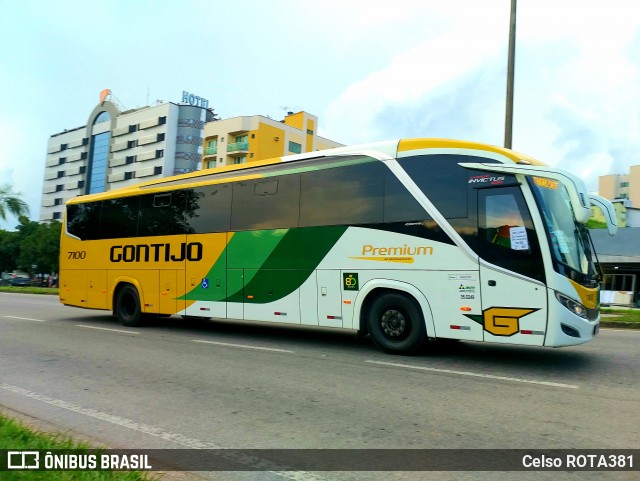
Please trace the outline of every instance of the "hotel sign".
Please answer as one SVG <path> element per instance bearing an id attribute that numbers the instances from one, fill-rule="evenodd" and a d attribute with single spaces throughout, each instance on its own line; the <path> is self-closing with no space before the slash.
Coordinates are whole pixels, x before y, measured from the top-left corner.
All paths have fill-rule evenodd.
<path id="1" fill-rule="evenodd" d="M 203 107 L 204 108 L 208 108 L 208 100 L 201 97 L 195 95 L 186 91 L 182 91 L 182 102 L 187 103 L 193 106 Z"/>

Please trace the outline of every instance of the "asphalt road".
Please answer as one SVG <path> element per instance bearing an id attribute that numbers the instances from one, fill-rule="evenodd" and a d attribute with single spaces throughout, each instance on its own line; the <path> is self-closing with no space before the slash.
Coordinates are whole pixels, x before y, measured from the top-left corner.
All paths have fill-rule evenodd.
<path id="1" fill-rule="evenodd" d="M 640 331 L 605 330 L 590 344 L 560 349 L 502 346 L 468 342 L 432 344 L 426 353 L 411 358 L 381 354 L 367 339 L 357 339 L 352 332 L 219 321 L 190 323 L 176 317 L 161 319 L 143 328 L 122 328 L 109 313 L 60 306 L 56 297 L 0 293 L 0 410 L 42 422 L 55 429 L 117 448 L 145 449 L 166 448 L 353 448 L 609 449 L 640 449 Z M 640 473 L 564 472 L 405 472 L 381 473 L 198 473 L 207 479 L 474 479 L 527 480 L 640 479 Z"/>

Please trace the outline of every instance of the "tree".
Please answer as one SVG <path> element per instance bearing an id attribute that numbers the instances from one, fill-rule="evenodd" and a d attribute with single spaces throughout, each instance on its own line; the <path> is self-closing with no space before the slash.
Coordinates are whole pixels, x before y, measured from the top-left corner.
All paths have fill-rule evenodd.
<path id="1" fill-rule="evenodd" d="M 0 272 L 10 272 L 15 270 L 17 265 L 17 259 L 19 254 L 20 246 L 18 235 L 20 233 L 0 230 Z"/>
<path id="2" fill-rule="evenodd" d="M 18 268 L 30 273 L 44 273 L 57 272 L 59 267 L 59 242 L 61 230 L 61 225 L 59 221 L 54 221 L 47 223 L 39 223 L 31 221 L 24 217 L 19 217 L 20 225 L 17 227 L 20 244 L 19 252 L 17 260 Z"/>
<path id="3" fill-rule="evenodd" d="M 0 218 L 5 221 L 7 217 L 7 213 L 11 214 L 17 217 L 29 215 L 29 211 L 28 204 L 18 197 L 21 194 L 13 193 L 11 187 L 7 184 L 0 185 Z"/>

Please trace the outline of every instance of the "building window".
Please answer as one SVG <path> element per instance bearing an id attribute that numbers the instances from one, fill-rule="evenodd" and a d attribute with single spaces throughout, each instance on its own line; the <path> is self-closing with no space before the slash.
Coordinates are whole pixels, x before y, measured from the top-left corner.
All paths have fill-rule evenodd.
<path id="1" fill-rule="evenodd" d="M 59 192 L 63 190 L 63 185 L 56 185 L 56 189 L 55 192 Z"/>
<path id="2" fill-rule="evenodd" d="M 251 134 L 251 138 L 254 139 L 255 138 L 255 134 Z"/>
<path id="3" fill-rule="evenodd" d="M 243 156 L 235 157 L 233 161 L 233 164 L 238 165 L 236 164 L 241 164 L 246 163 L 246 155 Z"/>
<path id="4" fill-rule="evenodd" d="M 65 164 L 66 160 L 66 157 L 61 157 L 60 156 L 58 165 L 60 165 Z"/>
<path id="5" fill-rule="evenodd" d="M 627 187 L 629 186 L 629 182 L 620 182 L 620 187 Z"/>
<path id="6" fill-rule="evenodd" d="M 242 134 L 235 137 L 235 142 L 238 143 L 243 142 L 247 142 L 248 138 L 248 135 L 246 134 Z"/>
<path id="7" fill-rule="evenodd" d="M 86 173 L 86 166 L 81 166 L 79 169 L 79 173 L 82 174 Z"/>
<path id="8" fill-rule="evenodd" d="M 88 156 L 88 153 L 86 152 L 82 152 L 80 158 L 82 160 L 86 160 Z"/>
<path id="9" fill-rule="evenodd" d="M 54 211 L 52 219 L 57 220 L 61 219 L 61 213 L 59 212 L 55 212 Z"/>
<path id="10" fill-rule="evenodd" d="M 154 158 L 160 158 L 164 157 L 164 151 L 163 149 L 160 149 L 156 150 L 156 157 Z"/>
<path id="11" fill-rule="evenodd" d="M 90 148 L 91 156 L 89 160 L 87 194 L 96 193 L 105 191 L 107 175 L 109 151 L 110 139 L 111 133 L 109 131 L 98 134 L 92 135 Z M 110 120 L 110 115 L 106 112 L 101 112 L 95 121 L 94 126 L 98 123 Z"/>
<path id="12" fill-rule="evenodd" d="M 133 178 L 133 173 L 131 172 L 125 172 L 124 176 L 124 180 L 129 180 Z"/>
<path id="13" fill-rule="evenodd" d="M 218 142 L 217 138 L 214 138 L 207 141 L 205 149 L 205 155 L 215 155 L 217 152 L 217 142 Z"/>
<path id="14" fill-rule="evenodd" d="M 159 117 L 158 124 L 158 125 L 162 125 L 166 124 L 166 121 L 167 117 L 165 116 L 161 116 L 163 117 Z"/>
<path id="15" fill-rule="evenodd" d="M 89 142 L 89 139 L 87 138 L 83 138 L 82 143 L 83 146 L 87 146 Z"/>
<path id="16" fill-rule="evenodd" d="M 76 187 L 80 188 L 84 188 L 85 184 L 85 181 L 83 180 L 78 182 L 78 186 Z"/>
<path id="17" fill-rule="evenodd" d="M 164 141 L 165 139 L 165 133 L 161 133 L 157 134 L 157 141 Z"/>
<path id="18" fill-rule="evenodd" d="M 97 116 L 94 122 L 94 125 L 100 123 L 104 122 L 109 121 L 111 120 L 110 116 L 107 111 L 103 111 Z"/>
<path id="19" fill-rule="evenodd" d="M 68 144 L 61 144 L 60 150 L 63 151 L 67 149 L 68 148 Z"/>
<path id="20" fill-rule="evenodd" d="M 127 143 L 127 148 L 134 148 L 137 144 L 137 140 L 129 140 Z"/>
<path id="21" fill-rule="evenodd" d="M 65 176 L 65 171 L 58 171 L 57 174 L 57 178 L 61 178 Z"/>
<path id="22" fill-rule="evenodd" d="M 313 133 L 313 130 L 307 129 L 307 135 L 313 135 L 314 131 Z"/>
<path id="23" fill-rule="evenodd" d="M 300 154 L 302 150 L 301 147 L 302 147 L 301 144 L 294 142 L 290 141 L 288 150 L 293 153 Z"/>
<path id="24" fill-rule="evenodd" d="M 162 166 L 158 166 L 154 167 L 154 175 L 158 175 L 162 174 Z"/>
<path id="25" fill-rule="evenodd" d="M 131 164 L 135 162 L 136 156 L 127 156 L 126 159 L 126 164 Z"/>
<path id="26" fill-rule="evenodd" d="M 129 125 L 128 133 L 133 133 L 137 131 L 138 129 L 138 125 L 136 124 L 132 125 Z"/>
<path id="27" fill-rule="evenodd" d="M 54 205 L 62 205 L 63 201 L 63 199 L 61 198 L 57 198 L 55 199 L 54 200 Z"/>

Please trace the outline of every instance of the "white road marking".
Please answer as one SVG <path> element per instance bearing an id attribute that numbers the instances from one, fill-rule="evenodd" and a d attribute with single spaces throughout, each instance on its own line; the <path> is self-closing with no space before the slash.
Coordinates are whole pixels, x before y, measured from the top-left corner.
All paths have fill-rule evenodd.
<path id="1" fill-rule="evenodd" d="M 83 325 L 75 325 L 78 327 L 108 331 L 121 333 L 134 334 L 139 334 L 139 332 L 124 330 L 108 328 L 99 327 L 95 326 Z"/>
<path id="2" fill-rule="evenodd" d="M 483 378 L 484 378 L 531 384 L 541 385 L 571 389 L 578 389 L 579 386 L 567 384 L 542 381 L 531 380 L 519 378 L 500 376 L 462 371 L 433 368 L 403 364 L 380 361 L 367 360 L 365 362 L 373 364 L 413 369 L 426 371 L 460 375 Z"/>
<path id="3" fill-rule="evenodd" d="M 287 350 L 274 348 L 270 348 L 258 346 L 240 344 L 236 344 L 219 342 L 203 340 L 192 340 L 192 342 L 203 343 L 224 346 L 229 347 L 233 347 L 249 349 L 260 350 L 276 352 L 289 353 L 294 353 L 294 351 Z"/>
<path id="4" fill-rule="evenodd" d="M 221 450 L 218 455 L 227 457 L 236 462 L 244 464 L 250 467 L 273 466 L 270 462 L 255 456 L 238 453 L 238 450 L 226 450 L 218 445 L 164 430 L 158 427 L 138 422 L 125 418 L 81 406 L 62 400 L 54 398 L 16 386 L 0 383 L 0 388 L 36 400 L 73 412 L 137 431 L 193 449 L 210 449 Z M 321 481 L 315 474 L 303 471 L 297 472 L 270 470 L 270 472 L 284 478 L 300 481 Z"/>
<path id="5" fill-rule="evenodd" d="M 14 316 L 3 316 L 3 317 L 11 319 L 25 320 L 29 321 L 40 322 L 46 322 L 46 320 L 37 319 L 20 317 Z"/>

